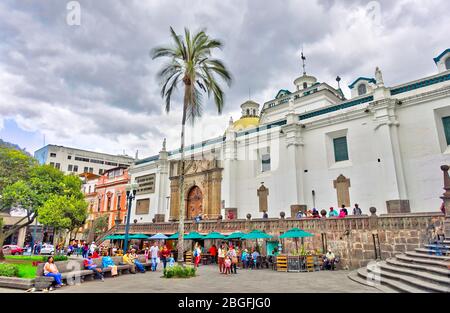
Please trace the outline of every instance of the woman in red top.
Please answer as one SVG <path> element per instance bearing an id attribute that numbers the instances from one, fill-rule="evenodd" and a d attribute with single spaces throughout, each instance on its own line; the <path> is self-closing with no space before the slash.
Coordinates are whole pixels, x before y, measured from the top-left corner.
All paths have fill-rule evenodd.
<path id="1" fill-rule="evenodd" d="M 171 252 L 170 251 L 167 247 L 167 245 L 164 245 L 162 250 L 160 252 L 160 258 L 163 263 L 164 270 L 166 268 L 167 260 L 170 256 Z"/>
<path id="2" fill-rule="evenodd" d="M 214 264 L 212 263 L 217 263 L 216 260 L 217 253 L 217 249 L 215 245 L 212 245 L 209 250 L 210 251 L 208 251 L 211 257 L 211 263 Z"/>
<path id="3" fill-rule="evenodd" d="M 98 251 L 99 250 L 95 250 L 93 254 L 92 253 L 92 258 L 99 258 L 100 257 Z"/>

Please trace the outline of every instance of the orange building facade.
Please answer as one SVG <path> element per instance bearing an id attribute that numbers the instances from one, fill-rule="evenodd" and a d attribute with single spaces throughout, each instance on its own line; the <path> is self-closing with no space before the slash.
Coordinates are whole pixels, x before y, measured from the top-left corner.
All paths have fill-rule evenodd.
<path id="1" fill-rule="evenodd" d="M 108 229 L 114 226 L 117 220 L 124 221 L 127 212 L 126 187 L 130 180 L 130 176 L 126 167 L 118 167 L 105 171 L 105 173 L 99 177 L 95 186 L 96 198 L 96 203 L 91 217 L 94 219 L 102 215 L 108 215 Z"/>

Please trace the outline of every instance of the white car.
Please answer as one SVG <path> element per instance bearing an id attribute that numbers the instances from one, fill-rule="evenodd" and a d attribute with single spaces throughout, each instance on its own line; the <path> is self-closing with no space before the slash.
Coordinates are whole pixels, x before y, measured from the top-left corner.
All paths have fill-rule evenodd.
<path id="1" fill-rule="evenodd" d="M 55 250 L 54 246 L 50 244 L 43 244 L 41 250 L 40 249 L 40 254 L 46 254 L 51 255 L 49 254 L 54 254 Z"/>

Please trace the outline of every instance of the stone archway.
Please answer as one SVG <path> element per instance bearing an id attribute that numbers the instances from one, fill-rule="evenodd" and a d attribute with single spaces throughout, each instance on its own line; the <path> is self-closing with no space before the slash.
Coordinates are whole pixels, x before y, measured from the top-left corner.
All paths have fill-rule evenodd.
<path id="1" fill-rule="evenodd" d="M 201 190 L 198 186 L 193 186 L 189 191 L 189 192 L 186 199 L 187 200 L 186 211 L 186 218 L 188 219 L 192 219 L 199 215 L 199 214 L 203 214 L 203 194 Z"/>

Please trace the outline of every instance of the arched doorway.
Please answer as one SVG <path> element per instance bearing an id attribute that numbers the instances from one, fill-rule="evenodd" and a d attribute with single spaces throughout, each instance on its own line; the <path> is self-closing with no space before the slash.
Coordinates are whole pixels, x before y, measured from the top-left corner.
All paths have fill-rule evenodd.
<path id="1" fill-rule="evenodd" d="M 197 186 L 195 186 L 190 189 L 187 199 L 186 215 L 187 219 L 192 219 L 201 213 L 203 213 L 203 195 L 201 189 Z"/>

